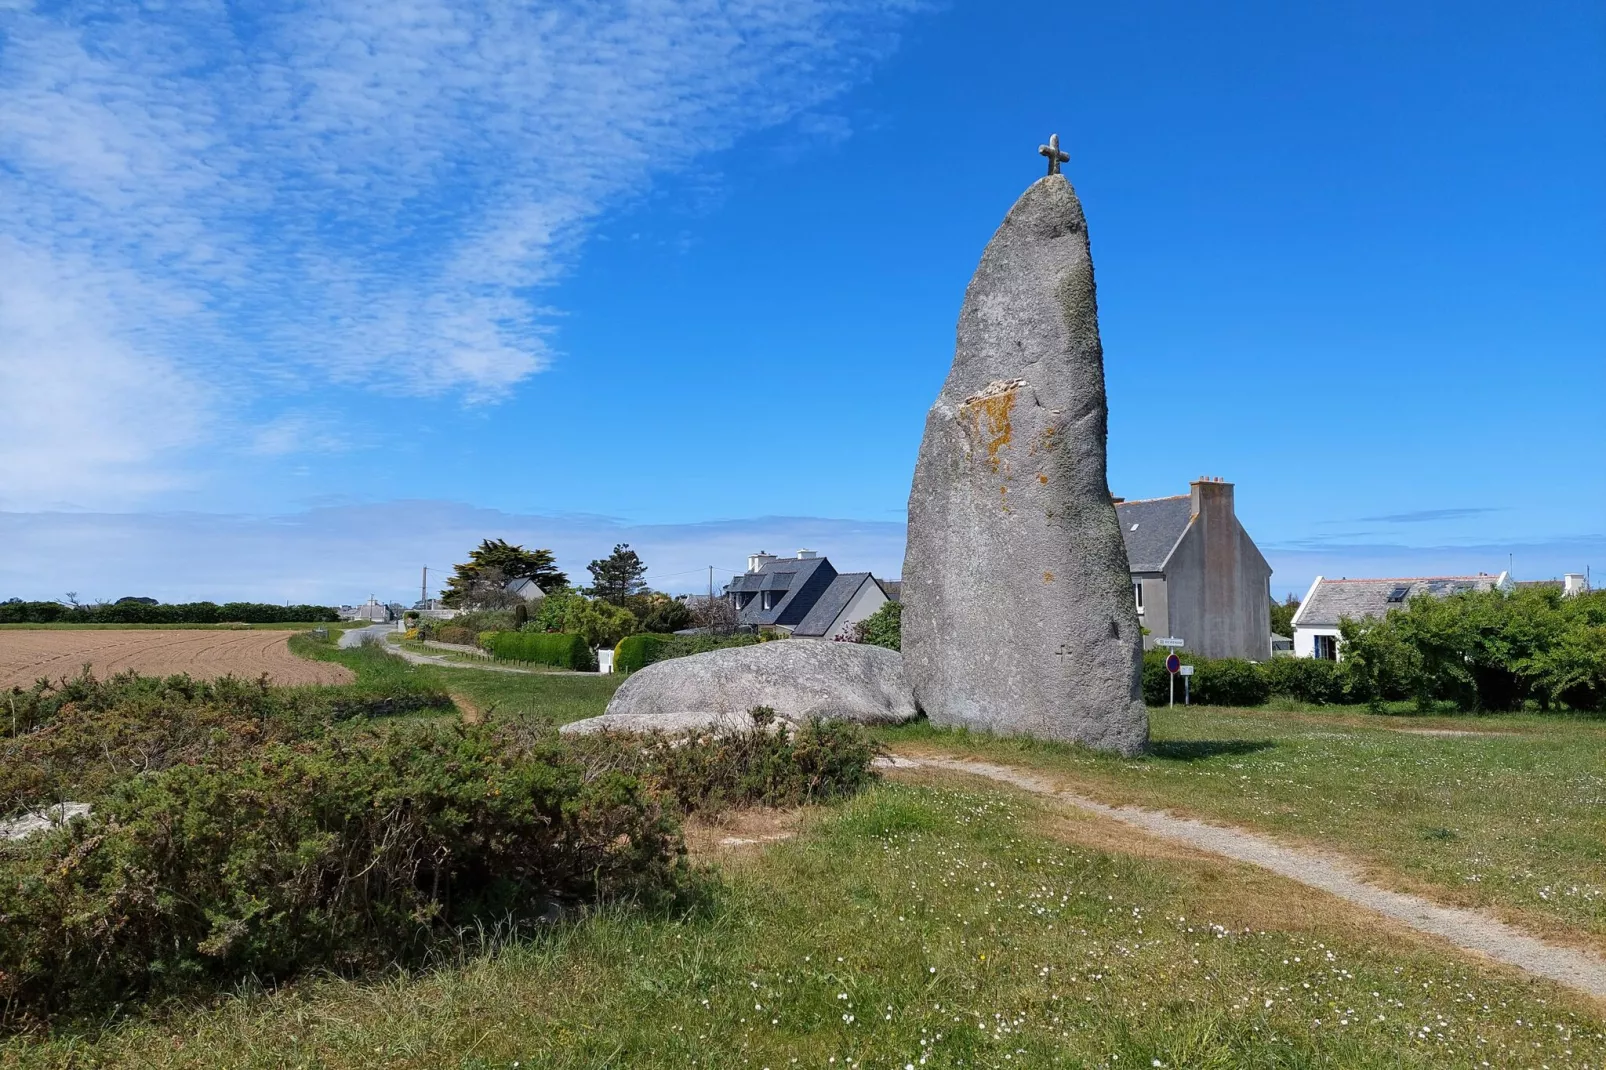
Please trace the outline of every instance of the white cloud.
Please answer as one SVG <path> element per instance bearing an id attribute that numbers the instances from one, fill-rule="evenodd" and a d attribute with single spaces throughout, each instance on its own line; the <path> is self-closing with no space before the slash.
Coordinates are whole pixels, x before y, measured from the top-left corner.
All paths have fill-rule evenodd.
<path id="1" fill-rule="evenodd" d="M 144 7 L 104 2 L 0 6 L 0 238 L 47 265 L 75 311 L 70 319 L 31 292 L 7 294 L 7 321 L 31 340 L 0 350 L 6 381 L 26 406 L 60 388 L 64 373 L 17 367 L 66 354 L 83 371 L 148 366 L 150 381 L 128 396 L 93 387 L 74 400 L 86 419 L 115 428 L 150 407 L 143 390 L 214 400 L 331 379 L 399 393 L 494 399 L 551 361 L 544 325 L 528 291 L 560 277 L 600 212 L 749 132 L 806 114 L 843 90 L 892 45 L 891 30 L 912 0 L 590 0 L 464 4 L 438 0 L 323 0 L 249 11 L 209 0 Z M 152 458 L 196 431 L 189 422 L 114 459 L 91 447 L 61 455 L 59 496 L 161 483 Z M 32 464 L 17 442 L 0 440 L 0 472 Z M 6 278 L 28 269 L 12 252 Z"/>
<path id="2" fill-rule="evenodd" d="M 648 581 L 655 587 L 680 593 L 707 589 L 711 564 L 716 587 L 744 568 L 746 555 L 761 548 L 784 554 L 806 546 L 826 555 L 843 571 L 869 571 L 888 578 L 901 575 L 905 527 L 900 523 L 804 518 L 769 517 L 677 525 L 633 525 L 605 517 L 520 515 L 449 502 L 418 501 L 326 507 L 284 516 L 263 517 L 199 514 L 0 513 L 0 542 L 8 551 L 0 560 L 0 597 L 55 598 L 69 588 L 90 599 L 147 594 L 167 601 L 240 599 L 330 604 L 358 602 L 370 594 L 410 602 L 417 597 L 421 566 L 430 565 L 436 590 L 450 567 L 485 537 L 499 537 L 528 546 L 550 548 L 575 583 L 590 582 L 585 566 L 623 541 L 635 548 L 649 565 Z"/>

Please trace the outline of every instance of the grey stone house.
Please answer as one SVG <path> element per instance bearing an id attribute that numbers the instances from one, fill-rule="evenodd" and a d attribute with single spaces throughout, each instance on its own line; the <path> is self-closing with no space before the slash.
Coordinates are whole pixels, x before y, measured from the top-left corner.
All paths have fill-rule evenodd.
<path id="1" fill-rule="evenodd" d="M 1192 481 L 1189 494 L 1147 500 L 1115 500 L 1127 552 L 1140 624 L 1148 630 L 1144 648 L 1152 647 L 1156 638 L 1170 636 L 1183 639 L 1188 650 L 1207 657 L 1236 657 L 1262 661 L 1271 657 L 1270 618 L 1270 567 L 1235 515 L 1234 485 L 1216 478 Z"/>
<path id="2" fill-rule="evenodd" d="M 752 628 L 772 628 L 798 638 L 835 639 L 846 635 L 851 626 L 867 618 L 890 599 L 881 584 L 868 572 L 838 573 L 828 560 L 807 549 L 798 551 L 796 558 L 780 558 L 762 552 L 749 556 L 747 573 L 733 577 L 722 593 L 737 609 L 739 625 Z"/>

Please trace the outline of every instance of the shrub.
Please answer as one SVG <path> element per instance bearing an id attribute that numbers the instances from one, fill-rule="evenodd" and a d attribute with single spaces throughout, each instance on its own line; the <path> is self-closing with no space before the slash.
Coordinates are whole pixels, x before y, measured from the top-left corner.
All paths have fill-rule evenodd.
<path id="1" fill-rule="evenodd" d="M 643 633 L 625 637 L 616 645 L 614 657 L 614 668 L 616 672 L 625 673 L 634 672 L 659 659 L 660 650 L 668 640 L 667 636 L 650 633 Z"/>
<path id="2" fill-rule="evenodd" d="M 641 616 L 641 628 L 646 632 L 667 634 L 693 626 L 693 614 L 684 602 L 666 598 L 652 601 Z"/>
<path id="3" fill-rule="evenodd" d="M 577 738 L 573 744 L 592 766 L 627 772 L 672 797 L 680 810 L 689 813 L 739 805 L 790 806 L 848 796 L 871 784 L 877 775 L 871 764 L 879 749 L 862 728 L 843 722 L 812 721 L 790 732 L 773 729 L 774 711 L 766 707 L 754 708 L 752 729 L 712 733 L 689 742 L 679 736 L 655 735 L 643 739 L 605 733 Z"/>
<path id="4" fill-rule="evenodd" d="M 202 682 L 185 676 L 142 677 L 127 671 L 102 681 L 87 673 L 58 685 L 43 681 L 27 691 L 13 689 L 2 709 L 18 713 L 15 733 L 9 716 L 0 720 L 0 816 L 56 799 L 93 802 L 111 787 L 133 777 L 249 751 L 265 744 L 317 737 L 345 721 L 452 707 L 446 693 L 407 682 L 325 688 L 278 688 L 231 677 Z"/>
<path id="5" fill-rule="evenodd" d="M 1183 663 L 1193 666 L 1195 672 L 1187 685 L 1179 678 L 1176 682 L 1176 703 L 1182 704 L 1186 695 L 1188 702 L 1202 705 L 1251 706 L 1263 704 L 1269 696 L 1270 688 L 1260 665 L 1237 658 L 1211 659 L 1178 651 Z M 1167 651 L 1158 648 L 1144 652 L 1142 686 L 1144 702 L 1150 706 L 1165 706 L 1171 694 L 1170 674 L 1164 669 Z"/>
<path id="6" fill-rule="evenodd" d="M 0 890 L 0 1002 L 16 1025 L 58 1014 L 94 1013 L 132 998 L 256 978 L 271 982 L 314 967 L 342 971 L 418 961 L 461 925 L 539 913 L 551 899 L 585 901 L 659 896 L 671 890 L 681 870 L 681 845 L 671 817 L 623 770 L 589 770 L 554 741 L 525 739 L 509 727 L 415 722 L 353 736 L 325 738 L 293 748 L 281 745 L 128 780 L 98 805 L 93 817 L 29 841 L 25 855 L 9 860 Z"/>
<path id="7" fill-rule="evenodd" d="M 508 660 L 522 661 L 578 671 L 596 671 L 597 665 L 595 657 L 583 637 L 576 634 L 520 632 L 489 632 L 480 634 L 479 644 L 496 657 Z"/>
<path id="8" fill-rule="evenodd" d="M 1267 680 L 1256 663 L 1237 658 L 1188 658 L 1195 668 L 1190 688 L 1190 700 L 1199 704 L 1223 706 L 1258 706 L 1266 701 L 1270 694 Z"/>
<path id="9" fill-rule="evenodd" d="M 1341 704 L 1347 699 L 1346 670 L 1339 662 L 1315 658 L 1277 657 L 1261 666 L 1270 693 L 1289 697 L 1299 701 L 1319 705 Z"/>
<path id="10" fill-rule="evenodd" d="M 896 651 L 901 650 L 901 602 L 887 601 L 869 617 L 855 626 L 851 639 L 856 642 L 880 646 Z"/>

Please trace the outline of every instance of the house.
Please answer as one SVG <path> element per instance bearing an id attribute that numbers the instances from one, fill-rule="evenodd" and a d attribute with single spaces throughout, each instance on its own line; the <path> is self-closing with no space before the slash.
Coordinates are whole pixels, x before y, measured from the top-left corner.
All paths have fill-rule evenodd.
<path id="1" fill-rule="evenodd" d="M 1423 595 L 1439 597 L 1469 591 L 1512 590 L 1515 585 L 1506 571 L 1495 575 L 1387 578 L 1330 579 L 1318 575 L 1293 618 L 1295 656 L 1339 660 L 1340 620 L 1385 616 L 1390 610 L 1403 607 L 1411 598 Z"/>
<path id="2" fill-rule="evenodd" d="M 545 596 L 544 591 L 532 579 L 525 577 L 508 580 L 504 586 L 506 592 L 520 598 L 528 603 L 540 602 Z"/>
<path id="3" fill-rule="evenodd" d="M 391 608 L 388 604 L 380 603 L 372 595 L 368 601 L 358 606 L 342 606 L 338 612 L 342 620 L 362 620 L 376 623 L 387 622 L 393 619 Z"/>
<path id="4" fill-rule="evenodd" d="M 748 572 L 733 577 L 722 593 L 737 610 L 738 625 L 753 628 L 772 628 L 797 638 L 845 639 L 852 626 L 868 618 L 889 599 L 882 585 L 868 572 L 838 573 L 826 558 L 817 556 L 813 550 L 801 549 L 795 558 L 780 558 L 761 551 L 748 557 Z"/>
<path id="5" fill-rule="evenodd" d="M 1142 500 L 1114 499 L 1125 542 L 1139 622 L 1147 631 L 1143 644 L 1149 649 L 1159 637 L 1181 637 L 1188 650 L 1206 657 L 1235 657 L 1264 662 L 1271 656 L 1270 609 L 1271 568 L 1235 515 L 1234 485 L 1212 477 L 1191 482 L 1189 494 Z"/>

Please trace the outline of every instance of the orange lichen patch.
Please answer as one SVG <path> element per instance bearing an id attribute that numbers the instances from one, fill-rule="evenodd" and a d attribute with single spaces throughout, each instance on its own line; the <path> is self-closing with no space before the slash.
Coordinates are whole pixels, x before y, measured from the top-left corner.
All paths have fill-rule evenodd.
<path id="1" fill-rule="evenodd" d="M 1054 574 L 1050 571 L 1045 571 L 1043 574 L 1043 579 L 1045 583 L 1052 583 L 1054 580 Z"/>
<path id="2" fill-rule="evenodd" d="M 1022 384 L 1020 380 L 994 382 L 981 392 L 966 400 L 960 407 L 962 416 L 967 422 L 972 439 L 983 441 L 991 471 L 998 472 L 1001 464 L 1000 450 L 1011 443 L 1013 436 L 1011 417 L 1018 389 Z"/>
<path id="3" fill-rule="evenodd" d="M 1048 483 L 1048 479 L 1047 475 L 1043 473 L 1039 473 L 1037 477 L 1040 484 L 1046 485 Z"/>

